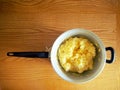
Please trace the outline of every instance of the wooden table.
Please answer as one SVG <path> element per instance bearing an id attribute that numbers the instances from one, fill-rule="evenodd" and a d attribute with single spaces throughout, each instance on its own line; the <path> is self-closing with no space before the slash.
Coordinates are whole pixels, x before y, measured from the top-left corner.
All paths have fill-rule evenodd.
<path id="1" fill-rule="evenodd" d="M 0 84 L 1 90 L 120 90 L 120 33 L 120 0 L 0 0 Z M 67 82 L 60 78 L 55 72 L 52 67 L 49 59 L 33 58 L 6 57 L 6 53 L 10 51 L 45 51 L 46 47 L 50 48 L 57 37 L 62 33 L 67 30 L 74 28 L 79 28 L 77 27 L 90 30 L 97 34 L 101 38 L 104 43 L 106 47 L 110 46 L 114 48 L 116 52 L 116 58 L 114 63 L 110 64 L 106 64 L 106 65 L 102 73 L 94 80 L 84 84 L 75 84 Z"/>

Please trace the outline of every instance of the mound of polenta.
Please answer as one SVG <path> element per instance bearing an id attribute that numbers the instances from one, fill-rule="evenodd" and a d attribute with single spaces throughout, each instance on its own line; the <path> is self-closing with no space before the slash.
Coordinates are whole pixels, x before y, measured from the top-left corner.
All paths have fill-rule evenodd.
<path id="1" fill-rule="evenodd" d="M 68 71 L 72 72 L 76 72 L 81 73 L 85 71 L 93 68 L 93 60 L 96 54 L 95 46 L 87 39 L 83 38 L 75 37 L 72 38 L 72 37 L 68 39 L 63 42 L 60 46 L 58 50 L 58 59 L 60 63 L 60 64 L 63 68 L 65 71 L 70 72 Z"/>

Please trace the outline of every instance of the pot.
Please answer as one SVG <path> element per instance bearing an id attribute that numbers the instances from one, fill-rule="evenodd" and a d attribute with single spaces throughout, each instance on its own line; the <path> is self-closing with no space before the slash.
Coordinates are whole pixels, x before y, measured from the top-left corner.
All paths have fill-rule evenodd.
<path id="1" fill-rule="evenodd" d="M 80 83 L 78 84 L 84 83 L 90 81 L 94 79 L 102 72 L 104 68 L 106 63 L 111 64 L 115 60 L 114 57 L 114 49 L 111 47 L 105 47 L 103 43 L 99 37 L 94 33 L 88 30 L 83 29 L 79 28 L 74 29 L 70 30 L 69 30 L 63 33 L 57 38 L 53 44 L 53 45 L 50 52 L 8 52 L 7 55 L 9 56 L 26 57 L 37 58 L 35 57 L 40 58 L 50 58 L 52 66 L 53 66 L 53 68 L 60 77 L 65 80 L 71 82 L 76 83 Z M 62 68 L 60 64 L 58 59 L 57 54 L 59 47 L 66 39 L 70 38 L 71 37 L 84 37 L 91 41 L 94 44 L 96 48 L 96 56 L 93 62 L 93 69 L 91 70 L 86 71 L 80 74 L 67 72 Z M 106 55 L 106 51 L 110 51 L 111 52 L 111 56 L 110 60 L 108 60 Z"/>

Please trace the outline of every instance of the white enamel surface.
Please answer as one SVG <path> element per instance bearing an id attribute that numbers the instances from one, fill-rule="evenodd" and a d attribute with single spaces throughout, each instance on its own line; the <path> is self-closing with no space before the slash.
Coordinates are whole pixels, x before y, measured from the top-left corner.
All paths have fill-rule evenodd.
<path id="1" fill-rule="evenodd" d="M 59 76 L 65 80 L 70 81 L 68 82 L 79 83 L 84 83 L 93 79 L 100 74 L 100 72 L 103 70 L 106 60 L 105 56 L 106 58 L 105 48 L 102 42 L 97 35 L 96 35 L 90 31 L 78 28 L 75 29 L 69 30 L 60 35 L 56 40 L 53 45 L 51 51 L 51 56 L 50 54 L 51 60 L 51 62 L 54 69 Z M 77 36 L 75 35 L 82 37 L 80 36 L 88 38 L 90 40 L 94 43 L 97 43 L 100 49 L 100 53 L 98 54 L 97 58 L 94 63 L 95 63 L 93 68 L 95 68 L 92 71 L 84 73 L 85 74 L 81 74 L 78 76 L 79 75 L 75 75 L 68 73 L 66 73 L 61 67 L 58 61 L 57 56 L 57 51 L 61 43 L 68 38 L 73 36 Z"/>

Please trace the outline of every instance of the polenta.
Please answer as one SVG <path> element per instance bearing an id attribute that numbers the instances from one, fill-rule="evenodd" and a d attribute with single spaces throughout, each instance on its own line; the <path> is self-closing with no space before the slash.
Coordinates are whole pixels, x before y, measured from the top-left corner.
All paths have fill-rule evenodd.
<path id="1" fill-rule="evenodd" d="M 60 46 L 58 50 L 58 59 L 60 63 L 60 64 L 63 68 L 65 71 L 70 72 L 68 71 L 72 72 L 76 72 L 81 73 L 87 70 L 89 70 L 93 68 L 93 60 L 96 54 L 96 50 L 94 45 L 87 39 L 78 37 L 72 37 L 68 39 L 63 42 Z"/>

